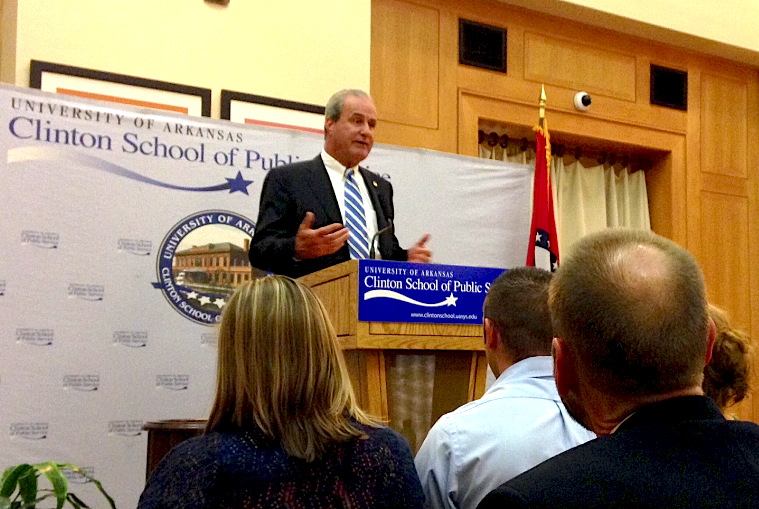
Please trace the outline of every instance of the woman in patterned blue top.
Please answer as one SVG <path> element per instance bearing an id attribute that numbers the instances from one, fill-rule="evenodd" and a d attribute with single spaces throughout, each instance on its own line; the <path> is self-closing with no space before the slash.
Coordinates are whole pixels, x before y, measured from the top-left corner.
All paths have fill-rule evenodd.
<path id="1" fill-rule="evenodd" d="M 215 401 L 207 425 L 206 434 L 179 444 L 161 462 L 151 476 L 139 502 L 139 509 L 178 508 L 403 508 L 422 507 L 423 497 L 409 445 L 398 433 L 371 420 L 357 405 L 339 344 L 324 307 L 309 288 L 285 276 L 269 276 L 241 286 L 226 305 L 219 328 L 217 389 Z"/>

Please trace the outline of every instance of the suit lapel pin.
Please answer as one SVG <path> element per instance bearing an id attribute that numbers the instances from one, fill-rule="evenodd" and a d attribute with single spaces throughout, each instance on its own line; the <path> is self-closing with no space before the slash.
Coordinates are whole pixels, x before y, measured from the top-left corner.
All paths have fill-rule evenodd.
<path id="1" fill-rule="evenodd" d="M 378 187 L 378 183 L 375 181 L 373 181 L 373 183 L 374 187 Z"/>

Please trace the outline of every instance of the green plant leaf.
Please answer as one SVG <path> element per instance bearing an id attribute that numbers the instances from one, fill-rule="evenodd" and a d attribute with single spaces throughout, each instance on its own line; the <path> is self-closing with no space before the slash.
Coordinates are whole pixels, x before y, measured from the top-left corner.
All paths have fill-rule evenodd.
<path id="1" fill-rule="evenodd" d="M 0 496 L 0 509 L 9 509 L 11 506 L 11 502 L 9 498 Z"/>
<path id="2" fill-rule="evenodd" d="M 0 486 L 0 497 L 10 498 L 16 489 L 18 480 L 21 476 L 34 471 L 34 467 L 28 464 L 21 464 L 14 467 L 10 467 L 5 470 L 2 475 L 2 486 Z"/>
<path id="3" fill-rule="evenodd" d="M 35 464 L 34 466 L 38 471 L 46 476 L 53 486 L 53 490 L 57 501 L 56 509 L 61 509 L 66 500 L 68 492 L 67 480 L 56 463 L 51 461 L 46 463 Z"/>
<path id="4" fill-rule="evenodd" d="M 19 489 L 19 493 L 21 496 L 24 503 L 33 502 L 37 496 L 38 487 L 37 472 L 35 471 L 31 471 L 19 477 L 18 481 Z"/>
<path id="5" fill-rule="evenodd" d="M 108 500 L 111 509 L 116 509 L 115 502 L 102 486 L 101 482 L 93 478 L 88 475 L 80 468 L 76 465 L 69 463 L 57 465 L 62 469 L 71 470 L 85 477 L 88 481 L 94 483 L 103 496 Z M 87 507 L 86 505 L 83 507 Z"/>

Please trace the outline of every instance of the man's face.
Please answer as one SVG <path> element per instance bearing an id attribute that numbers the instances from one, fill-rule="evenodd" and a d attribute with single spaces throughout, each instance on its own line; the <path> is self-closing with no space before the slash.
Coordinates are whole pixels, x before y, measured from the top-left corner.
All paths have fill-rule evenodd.
<path id="1" fill-rule="evenodd" d="M 325 151 L 342 164 L 349 168 L 355 166 L 368 156 L 373 146 L 374 136 L 374 130 L 377 123 L 377 114 L 375 105 L 370 97 L 358 97 L 349 95 L 345 99 L 341 116 L 336 122 L 329 118 L 325 120 L 326 137 L 325 142 Z"/>

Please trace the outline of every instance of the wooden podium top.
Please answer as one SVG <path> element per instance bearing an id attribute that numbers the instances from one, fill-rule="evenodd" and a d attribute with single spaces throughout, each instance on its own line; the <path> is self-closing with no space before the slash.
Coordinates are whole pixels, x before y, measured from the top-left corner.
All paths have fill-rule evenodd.
<path id="1" fill-rule="evenodd" d="M 362 322 L 358 320 L 359 260 L 351 260 L 299 278 L 301 282 L 312 288 L 324 304 L 328 311 L 344 350 L 380 349 L 407 350 L 457 350 L 480 351 L 484 350 L 483 325 L 473 325 L 384 322 Z"/>

